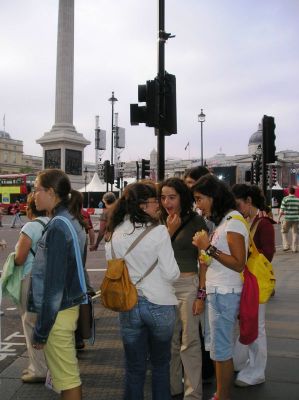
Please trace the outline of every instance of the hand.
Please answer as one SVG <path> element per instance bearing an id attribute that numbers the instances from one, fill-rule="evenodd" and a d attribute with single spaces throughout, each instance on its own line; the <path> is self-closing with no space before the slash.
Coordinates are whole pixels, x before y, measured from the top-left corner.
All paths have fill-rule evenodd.
<path id="1" fill-rule="evenodd" d="M 200 231 L 202 232 L 198 232 L 193 236 L 192 243 L 194 246 L 198 247 L 198 249 L 202 250 L 206 250 L 210 244 L 208 235 L 206 231 Z"/>
<path id="2" fill-rule="evenodd" d="M 204 312 L 205 306 L 204 300 L 196 299 L 193 303 L 192 312 L 193 310 L 193 315 L 199 315 Z"/>
<path id="3" fill-rule="evenodd" d="M 168 215 L 168 216 L 166 221 L 168 230 L 170 235 L 172 236 L 179 227 L 180 227 L 181 223 L 181 218 L 176 214 Z"/>
<path id="4" fill-rule="evenodd" d="M 94 245 L 90 245 L 89 248 L 90 251 L 96 251 L 98 247 L 97 244 L 92 244 Z"/>
<path id="5" fill-rule="evenodd" d="M 44 348 L 44 344 L 38 343 L 33 343 L 32 346 L 35 350 L 42 350 Z"/>

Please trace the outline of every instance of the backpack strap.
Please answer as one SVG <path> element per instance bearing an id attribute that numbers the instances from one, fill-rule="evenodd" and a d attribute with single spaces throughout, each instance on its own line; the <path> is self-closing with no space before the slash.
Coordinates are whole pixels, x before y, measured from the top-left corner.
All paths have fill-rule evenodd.
<path id="1" fill-rule="evenodd" d="M 68 227 L 70 231 L 72 236 L 76 259 L 77 269 L 80 282 L 81 288 L 85 295 L 85 298 L 82 304 L 87 304 L 88 302 L 86 283 L 84 275 L 83 265 L 82 260 L 77 232 L 75 230 L 72 224 L 69 220 L 69 219 L 63 216 L 56 216 L 51 220 L 51 224 L 54 220 L 58 219 L 63 221 Z"/>
<path id="2" fill-rule="evenodd" d="M 124 257 L 144 238 L 149 232 L 157 226 L 158 225 L 153 224 L 149 226 L 133 241 L 133 242 L 128 249 L 125 254 Z M 145 274 L 141 276 L 134 285 L 136 286 L 138 284 L 147 276 L 152 272 L 158 263 L 158 258 L 150 267 L 145 273 Z M 111 237 L 111 246 L 112 258 L 115 258 L 115 253 L 113 248 L 112 239 Z"/>
<path id="3" fill-rule="evenodd" d="M 126 252 L 123 258 L 130 252 L 131 252 L 136 245 L 153 229 L 158 225 L 153 224 L 149 226 L 148 226 L 133 242 L 129 247 Z M 111 241 L 111 246 L 112 258 L 116 258 L 115 252 L 113 247 L 112 238 L 113 240 L 113 236 L 112 234 Z"/>
<path id="4" fill-rule="evenodd" d="M 247 229 L 249 234 L 249 244 L 253 254 L 259 254 L 259 251 L 258 251 L 254 242 L 252 232 L 251 232 L 248 224 L 246 220 L 240 215 L 232 215 L 227 218 L 229 219 L 235 219 L 240 221 L 243 222 Z"/>
<path id="5" fill-rule="evenodd" d="M 36 222 L 40 223 L 44 228 L 47 224 L 37 218 L 35 220 L 31 221 L 32 223 Z M 34 250 L 31 248 L 30 247 L 30 251 L 35 258 L 35 254 L 36 254 Z"/>
<path id="6" fill-rule="evenodd" d="M 255 224 L 254 224 L 252 229 L 250 229 L 250 230 L 252 237 L 253 238 L 256 232 L 258 226 L 260 222 L 260 218 L 256 220 Z"/>

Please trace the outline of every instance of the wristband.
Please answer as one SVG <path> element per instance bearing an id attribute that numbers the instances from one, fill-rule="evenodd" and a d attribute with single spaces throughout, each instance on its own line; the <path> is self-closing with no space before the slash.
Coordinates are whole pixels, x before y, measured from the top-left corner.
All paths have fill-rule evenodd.
<path id="1" fill-rule="evenodd" d="M 214 246 L 210 244 L 206 250 L 206 254 L 214 258 L 218 258 L 221 252 Z"/>
<path id="2" fill-rule="evenodd" d="M 206 293 L 206 289 L 202 288 L 200 288 L 199 290 L 198 288 L 197 295 L 197 299 L 205 301 L 207 295 Z"/>

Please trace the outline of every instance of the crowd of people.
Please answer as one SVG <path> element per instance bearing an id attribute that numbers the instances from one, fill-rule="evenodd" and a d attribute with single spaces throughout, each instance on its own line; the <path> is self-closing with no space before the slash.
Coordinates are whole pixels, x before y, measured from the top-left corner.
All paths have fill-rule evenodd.
<path id="1" fill-rule="evenodd" d="M 71 188 L 70 180 L 63 171 L 55 169 L 43 170 L 37 175 L 33 192 L 28 198 L 27 215 L 30 221 L 23 226 L 15 249 L 14 265 L 22 267 L 21 294 L 19 308 L 28 350 L 29 362 L 21 377 L 24 383 L 44 381 L 49 369 L 54 389 L 61 393 L 61 399 L 82 399 L 81 381 L 76 350 L 85 347 L 82 339 L 76 334 L 79 306 L 86 296 L 78 276 L 74 240 L 68 227 L 58 216 L 67 218 L 76 232 L 84 266 L 89 251 L 96 251 L 104 238 L 106 259 L 125 257 L 130 278 L 138 291 L 138 302 L 131 310 L 119 312 L 119 321 L 125 360 L 124 400 L 142 400 L 148 361 L 152 365 L 152 399 L 157 400 L 183 399 L 188 400 L 202 400 L 204 371 L 212 370 L 216 381 L 215 393 L 211 400 L 229 400 L 235 370 L 237 374 L 234 384 L 242 387 L 264 383 L 267 358 L 267 346 L 265 324 L 266 304 L 259 304 L 258 338 L 251 345 L 243 346 L 235 335 L 243 283 L 241 275 L 249 252 L 249 231 L 258 249 L 271 262 L 275 252 L 274 221 L 267 213 L 266 199 L 258 186 L 237 183 L 232 189 L 202 166 L 186 172 L 184 179 L 169 178 L 159 184 L 147 179 L 127 185 L 119 199 L 111 192 L 106 193 L 102 200 L 104 207 L 101 217 L 99 232 L 95 234 L 90 218 L 82 208 L 82 195 Z M 282 231 L 283 235 L 291 228 L 293 233 L 292 251 L 297 251 L 297 235 L 299 219 L 299 201 L 290 188 L 291 199 L 283 199 L 279 219 L 285 215 Z M 143 237 L 129 254 L 124 255 L 139 236 Z M 88 293 L 95 293 L 85 272 Z M 233 216 L 242 216 L 247 220 L 249 228 L 239 219 Z M 284 235 L 284 251 L 291 247 Z M 151 265 L 151 272 L 140 280 Z"/>

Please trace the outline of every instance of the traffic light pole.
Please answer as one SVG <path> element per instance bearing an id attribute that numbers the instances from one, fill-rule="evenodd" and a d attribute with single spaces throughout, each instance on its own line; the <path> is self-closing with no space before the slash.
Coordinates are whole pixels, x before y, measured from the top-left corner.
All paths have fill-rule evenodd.
<path id="1" fill-rule="evenodd" d="M 168 39 L 165 35 L 165 0 L 158 0 L 159 5 L 158 20 L 158 26 L 159 24 L 158 33 L 158 79 L 160 84 L 159 103 L 159 128 L 156 129 L 157 137 L 157 175 L 158 181 L 163 181 L 165 173 L 165 131 L 161 122 L 161 116 L 165 116 L 165 41 Z"/>

